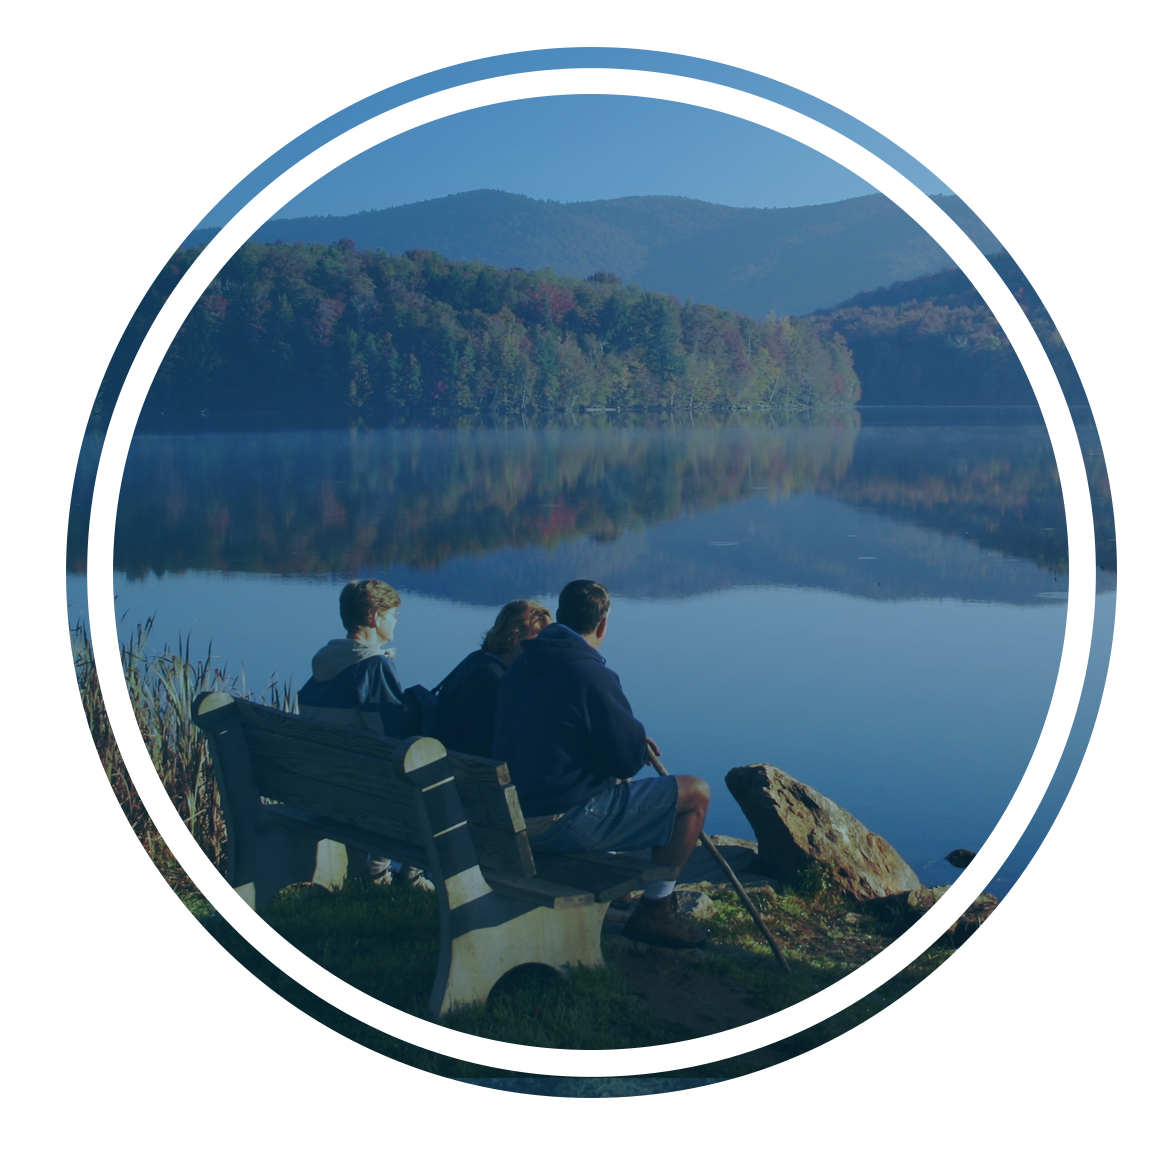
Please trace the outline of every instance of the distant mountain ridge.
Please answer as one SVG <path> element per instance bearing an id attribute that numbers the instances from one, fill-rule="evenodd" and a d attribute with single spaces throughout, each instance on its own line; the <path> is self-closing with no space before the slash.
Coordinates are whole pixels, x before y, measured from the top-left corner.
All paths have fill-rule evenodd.
<path id="1" fill-rule="evenodd" d="M 805 314 L 835 305 L 854 294 L 941 270 L 953 262 L 915 222 L 883 195 L 862 196 L 829 204 L 787 208 L 738 208 L 677 196 L 640 196 L 572 203 L 540 200 L 496 190 L 478 190 L 396 207 L 341 216 L 307 217 L 268 221 L 251 239 L 258 241 L 333 243 L 348 238 L 360 249 L 381 249 L 394 255 L 422 247 L 454 260 L 474 260 L 501 268 L 544 269 L 579 278 L 604 270 L 649 289 L 757 316 Z M 986 253 L 1000 251 L 1002 246 L 958 197 L 937 195 L 934 199 Z M 192 232 L 187 247 L 207 242 L 216 229 Z"/>

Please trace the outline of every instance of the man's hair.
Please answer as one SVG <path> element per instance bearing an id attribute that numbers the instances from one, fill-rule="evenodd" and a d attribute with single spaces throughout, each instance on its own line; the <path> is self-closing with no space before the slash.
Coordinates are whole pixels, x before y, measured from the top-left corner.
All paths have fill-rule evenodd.
<path id="1" fill-rule="evenodd" d="M 610 605 L 610 594 L 604 586 L 592 580 L 574 580 L 565 586 L 559 596 L 556 620 L 582 636 L 594 632 L 608 612 Z"/>
<path id="2" fill-rule="evenodd" d="M 340 594 L 340 616 L 346 632 L 353 632 L 359 628 L 374 625 L 378 614 L 400 606 L 401 600 L 396 590 L 382 580 L 369 579 L 347 583 Z"/>
<path id="3" fill-rule="evenodd" d="M 494 624 L 483 638 L 482 650 L 498 655 L 506 654 L 516 648 L 520 641 L 534 636 L 551 622 L 551 612 L 536 600 L 514 600 L 505 605 L 499 612 Z"/>

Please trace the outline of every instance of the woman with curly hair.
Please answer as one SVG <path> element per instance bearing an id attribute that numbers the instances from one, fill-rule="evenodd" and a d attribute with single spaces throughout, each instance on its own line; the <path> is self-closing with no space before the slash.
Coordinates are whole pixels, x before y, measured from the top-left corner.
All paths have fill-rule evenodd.
<path id="1" fill-rule="evenodd" d="M 514 600 L 504 606 L 484 638 L 481 647 L 463 660 L 438 687 L 438 711 L 435 735 L 450 749 L 483 757 L 490 757 L 500 677 L 521 652 L 520 642 L 534 637 L 552 621 L 550 610 L 534 600 Z"/>

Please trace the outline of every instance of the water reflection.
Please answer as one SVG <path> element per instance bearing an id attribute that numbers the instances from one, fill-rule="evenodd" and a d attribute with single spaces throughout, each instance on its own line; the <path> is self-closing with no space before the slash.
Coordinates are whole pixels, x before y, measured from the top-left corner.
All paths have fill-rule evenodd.
<path id="1" fill-rule="evenodd" d="M 347 577 L 359 569 L 392 569 L 407 585 L 468 602 L 490 602 L 502 587 L 496 580 L 533 575 L 545 586 L 583 558 L 625 595 L 675 597 L 748 584 L 777 583 L 824 587 L 876 598 L 1032 599 L 1065 588 L 1066 538 L 1059 482 L 1050 444 L 1041 423 L 969 425 L 902 423 L 873 427 L 854 414 L 810 426 L 705 422 L 702 426 L 556 427 L 505 430 L 334 429 L 137 436 L 127 463 L 116 536 L 115 564 L 131 577 L 191 570 Z M 1091 471 L 1102 571 L 1115 568 L 1107 482 L 1099 457 Z M 83 568 L 84 534 L 70 535 L 70 567 Z"/>
<path id="2" fill-rule="evenodd" d="M 197 621 L 198 640 L 212 640 L 228 671 L 303 683 L 312 651 L 336 632 L 336 579 L 379 572 L 406 597 L 398 664 L 408 683 L 435 684 L 475 644 L 501 602 L 520 595 L 552 599 L 565 580 L 585 576 L 605 581 L 619 601 L 605 653 L 672 764 L 714 781 L 713 830 L 748 836 L 749 827 L 720 783 L 728 769 L 749 761 L 772 761 L 839 801 L 893 843 L 930 884 L 952 879 L 943 854 L 983 843 L 1021 778 L 1045 717 L 1065 633 L 1065 526 L 1055 462 L 1037 416 L 960 422 L 941 414 L 857 413 L 808 426 L 707 418 L 689 427 L 651 419 L 523 429 L 235 431 L 138 435 L 129 458 L 118 516 L 114 586 L 131 624 L 153 614 L 170 637 Z M 1104 466 L 1089 458 L 1102 588 L 1114 585 L 1113 535 Z M 72 569 L 84 569 L 83 513 L 68 550 Z M 97 444 L 91 441 L 77 492 L 95 465 Z M 1099 451 L 1086 428 L 1084 450 Z"/>

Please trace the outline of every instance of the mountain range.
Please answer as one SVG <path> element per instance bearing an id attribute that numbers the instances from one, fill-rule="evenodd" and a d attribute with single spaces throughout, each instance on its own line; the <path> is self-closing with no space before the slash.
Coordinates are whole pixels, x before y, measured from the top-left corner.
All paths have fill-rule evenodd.
<path id="1" fill-rule="evenodd" d="M 925 231 L 886 197 L 876 194 L 819 205 L 784 208 L 739 208 L 675 196 L 637 196 L 608 200 L 562 203 L 493 190 L 477 190 L 396 207 L 337 216 L 273 219 L 251 238 L 261 242 L 354 242 L 357 249 L 380 249 L 395 255 L 411 249 L 432 249 L 453 260 L 475 260 L 500 268 L 545 269 L 580 278 L 604 271 L 648 289 L 758 317 L 800 315 L 831 307 L 856 294 L 945 269 L 953 263 Z M 957 196 L 934 196 L 936 201 L 985 253 L 998 252 L 1003 247 Z M 206 243 L 218 230 L 205 228 L 188 236 L 187 247 Z"/>

